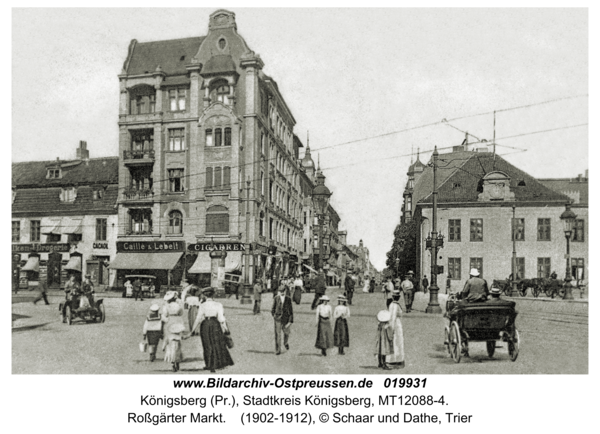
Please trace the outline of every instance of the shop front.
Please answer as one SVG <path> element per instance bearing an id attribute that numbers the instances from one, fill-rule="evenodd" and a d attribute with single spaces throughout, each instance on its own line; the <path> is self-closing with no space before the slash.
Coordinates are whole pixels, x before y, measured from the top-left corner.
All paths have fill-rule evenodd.
<path id="1" fill-rule="evenodd" d="M 201 242 L 193 244 L 189 244 L 187 250 L 189 256 L 195 255 L 196 259 L 187 271 L 187 280 L 201 287 L 213 286 L 219 288 L 225 288 L 225 274 L 230 274 L 241 276 L 242 272 L 243 255 L 246 250 L 245 244 L 237 242 L 222 242 L 218 243 L 208 242 Z M 224 253 L 220 255 L 215 254 L 217 252 Z"/>
<path id="2" fill-rule="evenodd" d="M 16 278 L 17 272 L 19 277 L 18 289 L 26 289 L 32 287 L 37 287 L 42 282 L 47 284 L 49 288 L 53 289 L 62 287 L 66 281 L 66 277 L 62 267 L 67 264 L 68 260 L 62 256 L 70 251 L 70 245 L 67 243 L 29 243 L 27 244 L 12 244 L 13 262 L 13 278 Z"/>
<path id="3" fill-rule="evenodd" d="M 117 274 L 116 290 L 123 290 L 126 275 L 148 275 L 156 277 L 155 287 L 163 293 L 165 289 L 175 285 L 180 285 L 184 269 L 184 259 L 185 245 L 183 241 L 126 241 L 117 243 L 117 252 L 115 258 L 110 262 L 109 269 L 116 270 Z"/>

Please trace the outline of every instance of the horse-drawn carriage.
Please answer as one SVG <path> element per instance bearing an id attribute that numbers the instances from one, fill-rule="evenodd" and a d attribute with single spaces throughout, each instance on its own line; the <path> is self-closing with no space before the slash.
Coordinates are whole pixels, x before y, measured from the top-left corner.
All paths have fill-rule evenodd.
<path id="1" fill-rule="evenodd" d="M 496 345 L 498 341 L 507 343 L 509 356 L 512 361 L 516 361 L 519 351 L 519 334 L 515 324 L 517 313 L 515 309 L 515 302 L 498 299 L 475 303 L 457 302 L 455 294 L 448 298 L 446 315 L 449 321 L 445 329 L 445 345 L 449 354 L 456 363 L 460 362 L 462 356 L 469 356 L 468 342 L 486 342 L 487 353 L 490 358 L 494 356 Z"/>
<path id="2" fill-rule="evenodd" d="M 516 282 L 516 286 L 518 294 L 524 297 L 528 294 L 529 290 L 531 290 L 531 294 L 536 297 L 543 293 L 548 297 L 553 298 L 564 295 L 564 290 L 562 286 L 562 282 L 556 279 L 548 278 L 535 278 L 531 279 L 521 279 Z M 493 286 L 500 288 L 503 294 L 507 296 L 511 296 L 512 290 L 512 286 L 511 282 L 508 278 L 507 280 L 493 280 Z"/>
<path id="3" fill-rule="evenodd" d="M 135 287 L 134 282 L 139 279 L 141 284 L 139 293 L 137 294 L 137 298 L 154 298 L 156 293 L 155 287 L 155 283 L 156 277 L 151 275 L 128 275 L 124 277 L 130 284 L 126 284 L 123 293 L 123 298 L 132 298 L 136 296 L 135 291 Z"/>

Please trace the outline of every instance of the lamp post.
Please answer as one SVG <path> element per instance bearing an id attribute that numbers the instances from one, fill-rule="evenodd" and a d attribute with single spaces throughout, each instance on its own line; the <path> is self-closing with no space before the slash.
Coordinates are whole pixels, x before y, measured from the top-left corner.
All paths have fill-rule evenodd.
<path id="1" fill-rule="evenodd" d="M 323 258 L 323 226 L 330 198 L 332 194 L 328 188 L 324 185 L 325 177 L 320 170 L 317 175 L 317 184 L 312 192 L 312 201 L 315 212 L 317 213 L 319 225 L 319 256 L 318 263 L 315 264 L 317 271 L 322 268 Z"/>
<path id="2" fill-rule="evenodd" d="M 512 245 L 513 249 L 512 254 L 511 269 L 512 281 L 510 282 L 511 286 L 511 292 L 510 297 L 516 292 L 517 288 L 516 259 L 516 235 L 515 230 L 516 220 L 515 218 L 516 206 L 512 204 Z"/>
<path id="3" fill-rule="evenodd" d="M 250 250 L 250 240 L 249 236 L 250 226 L 250 190 L 251 182 L 248 178 L 247 182 L 246 193 L 246 223 L 245 221 L 246 238 L 244 256 L 245 256 L 244 267 L 244 275 L 243 294 L 240 301 L 240 304 L 252 304 L 251 293 L 252 289 L 250 280 L 249 263 L 251 255 Z"/>
<path id="4" fill-rule="evenodd" d="M 573 300 L 572 290 L 571 279 L 572 281 L 570 262 L 570 240 L 572 233 L 573 225 L 577 216 L 571 209 L 569 202 L 566 205 L 566 210 L 561 214 L 560 219 L 562 220 L 566 239 L 566 266 L 565 283 L 564 288 L 565 290 L 563 299 L 569 300 Z"/>
<path id="5" fill-rule="evenodd" d="M 432 231 L 426 240 L 426 247 L 431 253 L 431 285 L 429 289 L 430 293 L 430 300 L 426 309 L 426 313 L 438 314 L 442 312 L 441 308 L 438 301 L 438 296 L 439 288 L 437 284 L 438 267 L 437 264 L 437 251 L 443 247 L 443 236 L 437 232 L 437 198 L 438 194 L 437 187 L 437 161 L 438 155 L 437 146 L 436 146 L 433 153 L 433 189 L 432 193 L 433 199 L 432 224 Z"/>

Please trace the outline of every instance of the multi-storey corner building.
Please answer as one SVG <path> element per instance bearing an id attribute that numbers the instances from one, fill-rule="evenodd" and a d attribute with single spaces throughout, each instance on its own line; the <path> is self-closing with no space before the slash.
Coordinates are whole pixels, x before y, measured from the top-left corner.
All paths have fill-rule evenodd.
<path id="1" fill-rule="evenodd" d="M 270 245 L 294 261 L 303 250 L 304 229 L 302 222 L 306 204 L 306 191 L 302 193 L 299 149 L 303 145 L 292 133 L 296 122 L 274 79 L 263 73 L 264 63 L 237 31 L 234 12 L 219 10 L 211 14 L 207 34 L 199 37 L 153 42 L 131 41 L 119 80 L 121 93 L 119 111 L 119 186 L 118 211 L 121 224 L 118 236 L 116 268 L 125 272 L 137 270 L 155 274 L 161 283 L 179 283 L 185 272 L 195 276 L 210 273 L 209 251 L 214 248 L 227 250 L 226 271 L 240 270 L 246 241 L 250 242 L 256 262 L 253 266 L 258 270 L 263 266 Z M 246 221 L 246 205 L 250 207 Z"/>
<path id="2" fill-rule="evenodd" d="M 107 267 L 115 256 L 115 247 L 118 225 L 116 203 L 118 187 L 118 167 L 119 161 L 116 157 L 90 158 L 86 142 L 81 141 L 76 151 L 76 158 L 67 160 L 22 162 L 12 164 L 12 257 L 13 286 L 22 288 L 47 283 L 50 288 L 62 287 L 70 274 L 75 274 L 77 279 L 81 280 L 81 274 L 90 274 L 95 286 L 113 286 L 114 276 Z"/>

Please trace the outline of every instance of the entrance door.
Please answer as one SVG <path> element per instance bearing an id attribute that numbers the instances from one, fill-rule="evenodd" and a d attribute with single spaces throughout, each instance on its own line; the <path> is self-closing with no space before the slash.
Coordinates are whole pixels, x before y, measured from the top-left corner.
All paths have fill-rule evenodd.
<path id="1" fill-rule="evenodd" d="M 47 270 L 47 283 L 50 288 L 59 288 L 61 281 L 62 255 L 62 254 L 57 252 L 53 252 L 48 255 Z"/>

